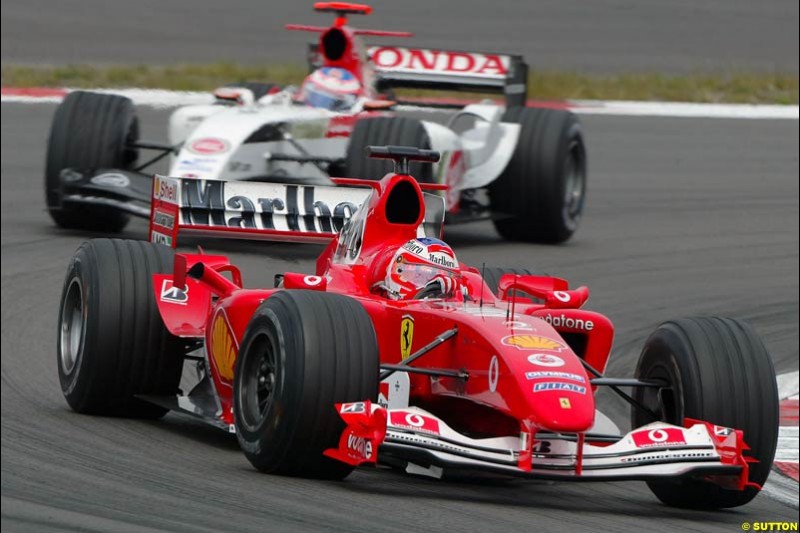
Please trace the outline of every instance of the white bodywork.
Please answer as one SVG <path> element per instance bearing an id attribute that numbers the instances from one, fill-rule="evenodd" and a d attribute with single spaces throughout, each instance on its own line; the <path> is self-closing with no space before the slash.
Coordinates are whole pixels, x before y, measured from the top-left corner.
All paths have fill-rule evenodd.
<path id="1" fill-rule="evenodd" d="M 169 123 L 169 143 L 181 146 L 179 153 L 171 158 L 169 176 L 205 179 L 243 180 L 255 178 L 323 184 L 328 182 L 328 173 L 312 163 L 287 161 L 269 161 L 269 154 L 342 158 L 346 155 L 348 140 L 357 115 L 362 112 L 364 102 L 360 102 L 346 114 L 295 104 L 292 99 L 293 93 L 289 90 L 266 96 L 254 102 L 250 90 L 236 89 L 244 94 L 239 105 L 199 105 L 180 108 L 171 115 Z M 514 152 L 519 134 L 519 125 L 500 121 L 505 108 L 492 104 L 475 104 L 466 107 L 451 118 L 447 126 L 434 122 L 422 121 L 431 142 L 431 148 L 442 153 L 442 159 L 433 169 L 437 182 L 450 185 L 447 201 L 448 209 L 456 205 L 461 191 L 485 187 L 505 169 Z M 457 134 L 450 125 L 456 126 L 463 120 L 471 121 L 470 127 Z M 266 138 L 254 143 L 250 137 L 263 128 L 267 130 Z M 270 125 L 281 126 L 271 130 Z"/>

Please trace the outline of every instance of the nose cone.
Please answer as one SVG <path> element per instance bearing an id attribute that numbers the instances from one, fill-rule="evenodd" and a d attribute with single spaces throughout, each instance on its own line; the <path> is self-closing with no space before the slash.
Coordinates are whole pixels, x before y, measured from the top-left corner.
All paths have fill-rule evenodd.
<path id="1" fill-rule="evenodd" d="M 571 433 L 587 431 L 594 424 L 595 404 L 588 376 L 578 357 L 550 326 L 540 320 L 535 332 L 519 333 L 502 338 L 505 359 L 516 381 L 522 396 L 522 412 L 518 413 L 519 420 L 527 419 L 536 427 L 542 430 Z"/>

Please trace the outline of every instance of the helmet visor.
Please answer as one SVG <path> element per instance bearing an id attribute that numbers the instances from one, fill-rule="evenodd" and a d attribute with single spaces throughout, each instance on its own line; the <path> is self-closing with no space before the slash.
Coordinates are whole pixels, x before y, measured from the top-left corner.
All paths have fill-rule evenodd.
<path id="1" fill-rule="evenodd" d="M 358 97 L 354 94 L 335 94 L 325 90 L 313 83 L 307 83 L 304 89 L 305 104 L 314 107 L 327 109 L 333 111 L 344 111 L 350 109 L 355 103 Z"/>
<path id="2" fill-rule="evenodd" d="M 395 276 L 405 283 L 410 284 L 418 288 L 422 288 L 436 276 L 443 273 L 442 269 L 433 266 L 403 262 L 396 262 L 394 266 Z"/>

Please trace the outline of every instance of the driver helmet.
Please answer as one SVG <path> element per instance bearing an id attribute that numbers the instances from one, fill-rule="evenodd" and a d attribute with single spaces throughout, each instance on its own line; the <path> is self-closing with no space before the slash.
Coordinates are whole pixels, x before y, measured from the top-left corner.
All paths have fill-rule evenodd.
<path id="1" fill-rule="evenodd" d="M 312 107 L 322 108 L 339 112 L 349 110 L 356 102 L 362 91 L 361 83 L 352 73 L 345 69 L 336 67 L 322 67 L 305 78 L 296 100 Z"/>
<path id="2" fill-rule="evenodd" d="M 460 275 L 458 262 L 451 247 L 443 241 L 433 238 L 418 237 L 408 241 L 396 251 L 388 265 L 384 285 L 390 297 L 396 299 L 403 299 L 415 296 L 431 282 L 438 277 L 447 285 L 455 287 Z"/>

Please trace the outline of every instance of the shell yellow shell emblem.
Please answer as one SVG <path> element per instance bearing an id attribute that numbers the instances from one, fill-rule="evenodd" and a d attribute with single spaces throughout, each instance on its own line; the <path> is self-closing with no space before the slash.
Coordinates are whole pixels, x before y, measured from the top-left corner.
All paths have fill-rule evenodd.
<path id="1" fill-rule="evenodd" d="M 539 350 L 560 351 L 564 349 L 564 345 L 552 339 L 535 335 L 525 334 L 527 335 L 512 335 L 504 337 L 501 342 L 505 345 L 515 347 L 521 350 Z"/>
<path id="2" fill-rule="evenodd" d="M 410 356 L 413 342 L 414 326 L 414 321 L 413 317 L 409 315 L 405 315 L 402 319 L 401 324 L 400 338 L 401 354 L 402 361 Z"/>
<path id="3" fill-rule="evenodd" d="M 234 336 L 231 331 L 227 321 L 221 312 L 216 317 L 212 326 L 211 339 L 211 354 L 213 358 L 219 374 L 224 379 L 233 380 L 234 372 L 234 366 L 238 350 L 236 345 Z"/>

